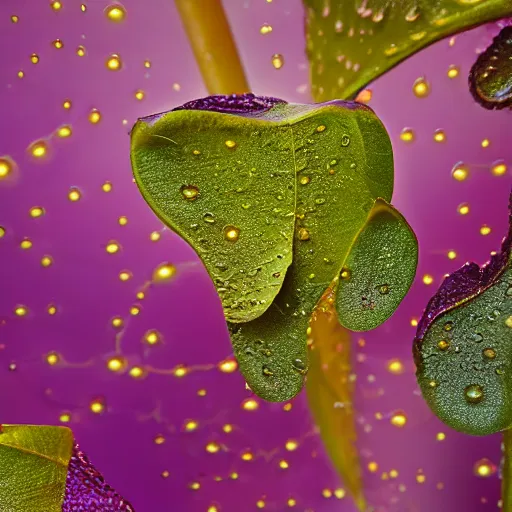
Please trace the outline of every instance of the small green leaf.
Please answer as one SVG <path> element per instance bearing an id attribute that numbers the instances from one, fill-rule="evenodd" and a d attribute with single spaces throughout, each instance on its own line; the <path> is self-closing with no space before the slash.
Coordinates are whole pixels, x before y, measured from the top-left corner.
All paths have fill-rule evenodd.
<path id="1" fill-rule="evenodd" d="M 344 264 L 337 290 L 336 305 L 340 321 L 343 326 L 354 331 L 364 331 L 373 329 L 389 318 L 406 295 L 414 279 L 418 258 L 418 247 L 415 235 L 403 216 L 394 208 L 379 197 L 372 209 L 365 224 L 356 237 Z"/>
<path id="2" fill-rule="evenodd" d="M 512 427 L 512 409 L 510 405 L 512 398 L 512 262 L 511 255 L 512 233 L 512 199 L 511 195 L 510 212 L 510 230 L 502 245 L 501 252 L 494 254 L 489 262 L 481 267 L 474 263 L 468 263 L 451 275 L 447 277 L 429 304 L 419 324 L 414 346 L 418 383 L 427 402 L 437 416 L 455 430 L 475 435 L 489 435 Z"/>
<path id="3" fill-rule="evenodd" d="M 346 0 L 333 0 L 327 4 L 325 0 L 304 0 L 306 8 L 306 35 L 313 96 L 316 101 L 325 101 L 334 98 L 351 98 L 372 81 L 408 57 L 436 41 L 483 23 L 512 15 L 512 3 L 508 0 Z"/>
<path id="4" fill-rule="evenodd" d="M 315 105 L 298 105 L 250 95 L 210 98 L 195 101 L 176 111 L 139 120 L 132 133 L 132 163 L 136 180 L 144 197 L 157 214 L 192 245 L 205 263 L 221 297 L 234 349 L 241 370 L 253 392 L 268 400 L 282 402 L 300 392 L 308 366 L 306 334 L 310 317 L 321 296 L 340 272 L 348 251 L 378 197 L 391 198 L 393 183 L 393 162 L 391 144 L 383 125 L 369 108 L 355 103 L 336 101 Z"/>
<path id="5" fill-rule="evenodd" d="M 350 333 L 341 326 L 336 317 L 336 313 L 329 302 L 333 297 L 324 296 L 324 300 L 319 304 L 314 313 L 310 324 L 311 328 L 312 349 L 310 353 L 310 366 L 306 384 L 308 403 L 328 455 L 359 510 L 366 511 L 366 500 L 364 494 L 360 459 L 356 444 L 357 437 L 354 402 L 354 381 L 349 377 L 352 373 Z"/>
<path id="6" fill-rule="evenodd" d="M 69 429 L 61 427 L 13 425 L 2 425 L 0 432 L 0 510 L 12 512 L 32 512 L 36 511 L 53 512 L 61 512 L 64 498 L 68 466 L 73 446 L 73 436 Z"/>

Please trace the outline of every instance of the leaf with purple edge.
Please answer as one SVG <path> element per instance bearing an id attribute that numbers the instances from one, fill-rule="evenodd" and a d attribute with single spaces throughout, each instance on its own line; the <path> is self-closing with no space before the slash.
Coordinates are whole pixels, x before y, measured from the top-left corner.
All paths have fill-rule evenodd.
<path id="1" fill-rule="evenodd" d="M 132 132 L 132 165 L 141 193 L 158 216 L 192 245 L 202 259 L 218 290 L 231 333 L 231 339 L 240 368 L 251 390 L 269 401 L 285 401 L 300 392 L 308 367 L 306 333 L 312 312 L 324 292 L 339 274 L 348 252 L 378 197 L 390 201 L 393 184 L 393 163 L 391 145 L 383 125 L 369 108 L 356 103 L 336 101 L 314 105 L 296 105 L 272 98 L 259 98 L 249 94 L 240 96 L 215 96 L 194 101 L 170 112 L 139 120 Z"/>
<path id="2" fill-rule="evenodd" d="M 325 0 L 304 0 L 306 15 L 307 52 L 310 63 L 310 72 L 313 96 L 316 101 L 325 101 L 334 98 L 352 98 L 372 81 L 418 51 L 441 39 L 484 23 L 512 15 L 512 3 L 508 0 Z"/>
<path id="3" fill-rule="evenodd" d="M 435 296 L 431 299 L 418 326 L 413 352 L 417 367 L 417 378 L 424 397 L 435 414 L 443 421 L 456 430 L 475 435 L 486 435 L 509 429 L 512 425 L 512 411 L 509 405 L 512 398 L 512 268 L 511 255 L 512 233 L 512 194 L 509 203 L 509 232 L 502 244 L 501 251 L 493 255 L 489 262 L 481 267 L 474 263 L 468 263 L 445 279 Z"/>

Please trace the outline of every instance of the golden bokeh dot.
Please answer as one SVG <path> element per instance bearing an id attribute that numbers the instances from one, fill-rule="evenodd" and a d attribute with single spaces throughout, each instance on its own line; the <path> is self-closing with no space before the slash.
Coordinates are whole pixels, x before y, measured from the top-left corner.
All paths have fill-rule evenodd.
<path id="1" fill-rule="evenodd" d="M 100 111 L 96 109 L 92 109 L 89 113 L 88 115 L 88 119 L 91 124 L 97 124 L 101 121 L 102 117 L 101 113 Z"/>
<path id="2" fill-rule="evenodd" d="M 233 430 L 233 426 L 230 424 L 227 424 L 223 425 L 223 431 L 226 433 L 231 433 Z"/>
<path id="3" fill-rule="evenodd" d="M 289 507 L 295 507 L 295 506 L 297 503 L 295 499 L 293 498 L 289 498 L 287 501 L 288 508 Z"/>
<path id="4" fill-rule="evenodd" d="M 434 277 L 429 274 L 425 274 L 422 279 L 423 283 L 427 285 L 431 285 L 434 281 Z"/>
<path id="5" fill-rule="evenodd" d="M 416 479 L 417 483 L 422 484 L 426 481 L 426 477 L 420 469 L 416 475 Z"/>
<path id="6" fill-rule="evenodd" d="M 117 316 L 113 318 L 112 317 L 111 324 L 114 328 L 119 328 L 123 327 L 124 323 L 123 319 L 121 317 Z"/>
<path id="7" fill-rule="evenodd" d="M 183 430 L 187 432 L 192 432 L 196 430 L 198 428 L 199 424 L 197 421 L 193 420 L 187 420 L 184 424 L 183 426 Z"/>
<path id="8" fill-rule="evenodd" d="M 189 369 L 183 365 L 179 365 L 174 368 L 173 373 L 175 377 L 181 378 L 185 376 L 189 373 Z"/>
<path id="9" fill-rule="evenodd" d="M 326 488 L 322 490 L 322 496 L 327 499 L 332 497 L 333 494 L 331 490 Z"/>
<path id="10" fill-rule="evenodd" d="M 52 45 L 57 49 L 62 49 L 64 46 L 64 44 L 62 40 L 61 39 L 57 39 L 53 41 L 52 40 Z"/>
<path id="11" fill-rule="evenodd" d="M 46 362 L 51 366 L 55 366 L 59 363 L 61 359 L 60 355 L 56 352 L 52 351 L 47 354 L 45 358 Z"/>
<path id="12" fill-rule="evenodd" d="M 16 165 L 14 161 L 11 157 L 7 156 L 2 156 L 4 157 L 0 157 L 0 180 L 2 180 L 8 178 L 13 173 L 16 168 Z"/>
<path id="13" fill-rule="evenodd" d="M 199 490 L 201 486 L 200 487 L 200 482 L 194 481 L 196 482 L 192 482 L 189 484 L 189 488 L 192 490 Z"/>
<path id="14" fill-rule="evenodd" d="M 78 188 L 74 187 L 71 187 L 69 191 L 67 196 L 70 201 L 73 202 L 79 201 L 81 197 L 81 192 Z"/>
<path id="15" fill-rule="evenodd" d="M 102 186 L 102 190 L 107 193 L 112 191 L 113 187 L 112 183 L 108 181 L 106 181 Z"/>
<path id="16" fill-rule="evenodd" d="M 359 92 L 356 98 L 356 101 L 361 103 L 368 104 L 371 100 L 373 95 L 373 91 L 372 90 L 367 88 Z"/>
<path id="17" fill-rule="evenodd" d="M 61 10 L 63 6 L 61 1 L 56 0 L 52 0 L 54 1 L 51 1 L 50 6 L 54 11 L 59 11 Z"/>
<path id="18" fill-rule="evenodd" d="M 33 244 L 31 240 L 27 238 L 26 238 L 21 241 L 20 246 L 23 250 L 27 250 L 31 248 L 32 248 Z"/>
<path id="19" fill-rule="evenodd" d="M 57 313 L 57 307 L 55 305 L 51 304 L 49 306 L 48 304 L 47 310 L 48 314 L 53 316 L 54 315 Z"/>
<path id="20" fill-rule="evenodd" d="M 39 62 L 40 58 L 38 54 L 34 53 L 32 53 L 30 57 L 30 59 L 31 63 L 36 64 Z"/>
<path id="21" fill-rule="evenodd" d="M 46 141 L 42 140 L 39 140 L 34 142 L 29 146 L 28 150 L 34 158 L 41 159 L 43 158 L 47 155 L 48 151 L 48 145 Z"/>
<path id="22" fill-rule="evenodd" d="M 447 72 L 447 76 L 452 79 L 456 78 L 459 74 L 460 73 L 460 69 L 458 66 L 454 65 L 450 65 Z"/>
<path id="23" fill-rule="evenodd" d="M 295 451 L 298 447 L 298 442 L 295 440 L 291 439 L 286 442 L 285 447 L 287 451 Z"/>
<path id="24" fill-rule="evenodd" d="M 161 237 L 161 233 L 157 231 L 152 231 L 154 232 L 150 233 L 150 240 L 154 242 L 159 241 Z"/>
<path id="25" fill-rule="evenodd" d="M 446 141 L 446 135 L 443 129 L 438 129 L 434 132 L 434 136 L 433 137 L 435 142 L 442 143 Z"/>
<path id="26" fill-rule="evenodd" d="M 451 250 L 447 252 L 447 257 L 451 260 L 455 259 L 457 256 L 457 255 L 456 251 L 452 250 Z"/>
<path id="27" fill-rule="evenodd" d="M 160 342 L 161 342 L 162 338 L 160 333 L 158 331 L 154 330 L 149 330 L 144 334 L 143 341 L 144 342 L 150 345 L 154 345 Z"/>
<path id="28" fill-rule="evenodd" d="M 30 208 L 29 213 L 30 217 L 34 218 L 38 218 L 43 216 L 45 214 L 45 210 L 43 207 L 37 206 L 33 206 L 35 207 Z"/>
<path id="29" fill-rule="evenodd" d="M 236 360 L 231 358 L 232 359 L 227 359 L 218 363 L 218 368 L 221 372 L 226 373 L 231 373 L 237 370 L 238 366 L 237 362 Z"/>
<path id="30" fill-rule="evenodd" d="M 131 316 L 138 316 L 141 311 L 141 307 L 137 305 L 134 305 L 130 307 L 129 312 Z"/>
<path id="31" fill-rule="evenodd" d="M 53 258 L 49 255 L 44 255 L 41 259 L 41 266 L 45 268 L 50 267 L 53 263 Z"/>
<path id="32" fill-rule="evenodd" d="M 129 371 L 129 375 L 133 378 L 137 379 L 142 378 L 146 376 L 146 372 L 142 367 L 138 366 L 133 366 Z"/>
<path id="33" fill-rule="evenodd" d="M 419 98 L 423 98 L 428 96 L 430 93 L 430 86 L 429 82 L 424 78 L 426 77 L 418 77 L 420 78 L 416 79 L 413 85 L 413 91 L 415 96 Z"/>
<path id="34" fill-rule="evenodd" d="M 120 55 L 114 53 L 114 54 L 109 55 L 109 56 L 106 61 L 106 68 L 112 71 L 117 71 L 121 69 L 122 67 L 122 60 L 120 56 Z"/>
<path id="35" fill-rule="evenodd" d="M 403 129 L 400 134 L 400 139 L 405 142 L 409 143 L 414 141 L 415 139 L 415 134 L 412 128 L 406 128 L 408 127 L 404 128 Z"/>
<path id="36" fill-rule="evenodd" d="M 467 215 L 470 211 L 470 205 L 467 203 L 462 203 L 458 206 L 457 210 L 460 215 Z"/>
<path id="37" fill-rule="evenodd" d="M 19 16 L 15 15 L 11 15 L 10 19 L 12 23 L 18 23 L 19 21 Z"/>
<path id="38" fill-rule="evenodd" d="M 71 109 L 72 105 L 72 104 L 71 100 L 67 99 L 63 102 L 62 107 L 67 110 Z"/>
<path id="39" fill-rule="evenodd" d="M 397 359 L 393 359 L 387 362 L 387 370 L 391 373 L 397 375 L 402 374 L 404 371 L 404 366 L 401 360 Z"/>
<path id="40" fill-rule="evenodd" d="M 76 54 L 80 57 L 84 57 L 86 54 L 86 49 L 83 45 L 79 45 L 76 49 Z"/>
<path id="41" fill-rule="evenodd" d="M 154 282 L 166 282 L 170 280 L 176 273 L 176 267 L 170 263 L 166 262 L 161 264 L 154 270 L 152 278 Z"/>
<path id="42" fill-rule="evenodd" d="M 260 28 L 260 34 L 265 35 L 269 34 L 271 33 L 273 29 L 272 26 L 266 23 L 264 23 Z"/>
<path id="43" fill-rule="evenodd" d="M 481 146 L 482 148 L 486 148 L 490 146 L 490 140 L 486 138 L 481 141 Z"/>
<path id="44" fill-rule="evenodd" d="M 71 136 L 72 134 L 72 127 L 68 125 L 64 125 L 60 127 L 59 127 L 56 132 L 57 136 L 61 138 L 67 138 Z"/>
<path id="45" fill-rule="evenodd" d="M 271 60 L 272 64 L 275 69 L 280 69 L 283 67 L 284 63 L 284 58 L 282 54 L 279 54 L 277 53 L 273 55 Z"/>
<path id="46" fill-rule="evenodd" d="M 127 363 L 126 359 L 120 356 L 115 356 L 108 359 L 106 364 L 108 369 L 113 372 L 119 372 L 123 371 L 126 367 Z"/>
<path id="47" fill-rule="evenodd" d="M 145 97 L 145 92 L 142 90 L 140 89 L 135 92 L 135 98 L 140 101 L 142 101 Z"/>
<path id="48" fill-rule="evenodd" d="M 490 234 L 492 230 L 491 229 L 488 225 L 482 225 L 480 229 L 480 234 L 484 236 L 486 236 Z"/>
<path id="49" fill-rule="evenodd" d="M 250 411 L 254 411 L 258 409 L 259 407 L 259 403 L 255 399 L 249 398 L 250 399 L 245 399 L 242 403 L 242 408 L 245 410 Z"/>
<path id="50" fill-rule="evenodd" d="M 5 227 L 1 226 L 0 227 L 0 238 L 2 238 L 6 235 L 6 231 Z"/>
<path id="51" fill-rule="evenodd" d="M 507 166 L 505 163 L 501 162 L 498 162 L 494 163 L 491 169 L 492 174 L 495 176 L 504 176 L 507 171 Z"/>
<path id="52" fill-rule="evenodd" d="M 104 412 L 105 408 L 105 404 L 103 399 L 98 398 L 91 401 L 91 402 L 89 406 L 90 410 L 94 413 L 96 414 L 100 414 Z"/>
<path id="53" fill-rule="evenodd" d="M 148 69 L 151 68 L 152 63 L 151 62 L 150 60 L 145 60 L 144 63 L 144 67 Z"/>
<path id="54" fill-rule="evenodd" d="M 131 272 L 127 270 L 123 270 L 119 272 L 119 279 L 124 282 L 130 280 L 133 276 Z"/>
<path id="55" fill-rule="evenodd" d="M 368 470 L 373 473 L 377 472 L 379 467 L 377 463 L 378 462 L 372 461 L 367 464 L 367 466 Z"/>
<path id="56" fill-rule="evenodd" d="M 393 426 L 401 428 L 405 426 L 407 422 L 407 418 L 406 414 L 402 411 L 398 411 L 394 413 L 393 414 L 390 419 L 390 422 Z"/>
<path id="57" fill-rule="evenodd" d="M 124 226 L 128 224 L 128 218 L 125 216 L 120 216 L 118 219 L 118 223 L 120 226 Z"/>
<path id="58" fill-rule="evenodd" d="M 116 3 L 106 7 L 104 11 L 106 16 L 108 20 L 115 23 L 119 23 L 124 21 L 126 17 L 126 11 L 123 5 L 119 4 L 120 3 Z"/>
<path id="59" fill-rule="evenodd" d="M 80 7 L 82 12 L 86 13 L 85 12 L 87 11 L 87 7 L 85 3 L 84 5 L 83 2 Z"/>
<path id="60" fill-rule="evenodd" d="M 22 78 L 24 77 L 24 73 L 21 69 L 17 74 L 18 78 Z"/>
<path id="61" fill-rule="evenodd" d="M 154 438 L 154 443 L 158 445 L 160 445 L 164 444 L 166 440 L 164 436 L 161 433 Z"/>
<path id="62" fill-rule="evenodd" d="M 289 467 L 289 462 L 283 459 L 279 461 L 279 467 L 282 469 L 288 469 Z"/>
<path id="63" fill-rule="evenodd" d="M 466 180 L 469 176 L 469 170 L 468 166 L 461 162 L 458 162 L 452 169 L 452 177 L 457 181 L 462 181 Z"/>
<path id="64" fill-rule="evenodd" d="M 59 415 L 59 421 L 62 423 L 69 423 L 71 420 L 71 414 L 68 412 L 64 412 Z"/>
<path id="65" fill-rule="evenodd" d="M 486 478 L 492 476 L 496 471 L 496 467 L 489 459 L 484 458 L 477 461 L 474 466 L 474 474 L 479 477 Z"/>
<path id="66" fill-rule="evenodd" d="M 211 454 L 218 453 L 220 450 L 220 446 L 218 443 L 214 442 L 211 442 L 207 444 L 205 448 L 208 453 L 213 453 Z"/>
<path id="67" fill-rule="evenodd" d="M 116 241 L 112 240 L 106 245 L 105 249 L 108 254 L 115 254 L 119 252 L 121 248 L 120 244 Z"/>
<path id="68" fill-rule="evenodd" d="M 254 457 L 250 450 L 245 450 L 247 451 L 242 452 L 240 458 L 244 461 L 251 461 L 255 458 Z"/>

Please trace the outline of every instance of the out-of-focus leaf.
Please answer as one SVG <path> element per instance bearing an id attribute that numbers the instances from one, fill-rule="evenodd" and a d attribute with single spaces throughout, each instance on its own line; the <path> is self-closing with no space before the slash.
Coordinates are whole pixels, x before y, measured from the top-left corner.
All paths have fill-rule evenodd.
<path id="1" fill-rule="evenodd" d="M 388 319 L 402 301 L 411 286 L 416 272 L 418 257 L 418 244 L 414 233 L 404 218 L 397 210 L 381 199 L 377 199 L 365 224 L 355 239 L 345 262 L 337 291 L 336 306 L 341 324 L 354 331 L 363 331 L 373 329 Z"/>
<path id="2" fill-rule="evenodd" d="M 469 78 L 470 89 L 475 99 L 484 107 L 488 109 L 502 109 L 512 107 L 512 26 L 504 27 L 488 49 L 480 55 L 471 70 Z"/>
<path id="3" fill-rule="evenodd" d="M 136 180 L 143 195 L 155 212 L 193 246 L 203 260 L 218 290 L 230 328 L 234 351 L 248 384 L 255 393 L 270 401 L 285 401 L 300 391 L 307 369 L 306 331 L 311 314 L 320 297 L 340 272 L 348 251 L 378 197 L 390 201 L 393 184 L 393 164 L 391 144 L 383 125 L 369 108 L 355 103 L 336 101 L 315 105 L 297 105 L 270 98 L 258 98 L 249 94 L 240 96 L 214 96 L 186 104 L 178 110 L 139 120 L 132 131 L 132 163 Z"/>
<path id="4" fill-rule="evenodd" d="M 510 404 L 512 397 L 512 268 L 511 255 L 512 233 L 512 195 L 511 197 L 509 220 L 511 227 L 499 253 L 493 255 L 490 261 L 480 268 L 476 263 L 469 263 L 445 279 L 435 296 L 430 301 L 419 325 L 414 344 L 414 353 L 417 366 L 417 376 L 424 398 L 437 416 L 451 427 L 459 431 L 475 435 L 486 435 L 507 429 L 512 426 L 512 411 Z"/>
<path id="5" fill-rule="evenodd" d="M 331 294 L 325 296 L 323 302 L 316 308 L 311 320 L 311 335 L 310 367 L 306 384 L 308 402 L 315 422 L 318 427 L 327 452 L 334 466 L 340 475 L 347 489 L 352 496 L 359 510 L 366 511 L 366 502 L 363 491 L 362 473 L 356 443 L 356 434 L 355 413 L 353 405 L 354 383 L 350 378 L 351 370 L 351 352 L 350 333 L 339 324 L 333 306 L 334 298 Z"/>
<path id="6" fill-rule="evenodd" d="M 309 58 L 313 97 L 318 101 L 325 101 L 334 98 L 352 98 L 369 83 L 411 55 L 438 40 L 486 22 L 512 15 L 512 2 L 507 0 L 305 0 L 306 12 L 307 53 Z"/>
<path id="7" fill-rule="evenodd" d="M 2 425 L 0 432 L 0 510 L 8 512 L 61 512 L 64 498 L 68 464 L 72 453 L 73 443 L 73 436 L 69 429 L 61 427 L 13 425 Z"/>

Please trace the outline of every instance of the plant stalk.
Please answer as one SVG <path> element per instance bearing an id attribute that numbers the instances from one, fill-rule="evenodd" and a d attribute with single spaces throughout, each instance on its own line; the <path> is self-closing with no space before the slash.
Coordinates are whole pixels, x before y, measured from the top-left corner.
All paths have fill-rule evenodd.
<path id="1" fill-rule="evenodd" d="M 179 13 L 205 84 L 209 94 L 239 94 L 249 92 L 249 88 L 243 68 L 221 0 L 174 0 Z"/>
<path id="2" fill-rule="evenodd" d="M 504 430 L 502 444 L 503 448 L 502 459 L 502 511 L 512 511 L 512 429 Z"/>

